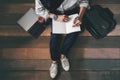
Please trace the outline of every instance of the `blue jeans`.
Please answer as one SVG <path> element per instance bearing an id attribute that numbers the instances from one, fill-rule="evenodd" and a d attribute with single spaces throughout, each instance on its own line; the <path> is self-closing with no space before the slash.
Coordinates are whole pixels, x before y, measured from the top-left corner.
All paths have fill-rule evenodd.
<path id="1" fill-rule="evenodd" d="M 76 39 L 79 33 L 80 32 L 76 32 L 68 34 L 67 34 L 64 39 L 61 45 L 62 35 L 60 34 L 52 34 L 51 32 L 50 43 L 50 47 L 51 59 L 55 61 L 59 60 L 60 59 L 60 55 L 62 54 L 67 55 L 68 53 L 68 52 L 72 46 Z"/>

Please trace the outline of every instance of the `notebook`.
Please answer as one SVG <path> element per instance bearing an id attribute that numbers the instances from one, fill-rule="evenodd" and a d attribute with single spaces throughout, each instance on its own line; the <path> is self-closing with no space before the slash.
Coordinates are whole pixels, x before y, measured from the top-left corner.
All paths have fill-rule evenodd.
<path id="1" fill-rule="evenodd" d="M 74 19 L 79 15 L 77 14 L 73 14 L 69 16 L 70 20 L 67 22 L 60 22 L 53 19 L 52 22 L 53 26 L 52 27 L 52 33 L 59 34 L 69 34 L 69 33 L 81 31 L 81 30 L 80 26 L 73 27 L 73 23 Z"/>

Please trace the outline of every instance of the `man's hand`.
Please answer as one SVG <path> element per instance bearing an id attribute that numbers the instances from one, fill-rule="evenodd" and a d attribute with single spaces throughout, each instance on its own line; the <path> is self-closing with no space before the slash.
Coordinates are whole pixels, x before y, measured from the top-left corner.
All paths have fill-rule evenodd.
<path id="1" fill-rule="evenodd" d="M 70 18 L 66 15 L 58 15 L 52 13 L 49 13 L 49 18 L 52 18 L 50 19 L 54 18 L 55 15 L 57 16 L 57 19 L 55 20 L 62 22 L 66 22 L 70 20 Z"/>
<path id="2" fill-rule="evenodd" d="M 80 9 L 79 16 L 75 18 L 74 22 L 73 23 L 73 27 L 78 26 L 80 26 L 82 23 L 82 18 L 86 10 L 86 7 L 80 7 Z"/>
<path id="3" fill-rule="evenodd" d="M 78 26 L 80 26 L 82 24 L 82 20 L 79 16 L 77 17 L 76 17 L 73 23 L 73 27 Z"/>
<path id="4" fill-rule="evenodd" d="M 57 15 L 58 17 L 57 16 L 57 21 L 64 22 L 66 22 L 70 20 L 70 18 L 66 15 Z"/>

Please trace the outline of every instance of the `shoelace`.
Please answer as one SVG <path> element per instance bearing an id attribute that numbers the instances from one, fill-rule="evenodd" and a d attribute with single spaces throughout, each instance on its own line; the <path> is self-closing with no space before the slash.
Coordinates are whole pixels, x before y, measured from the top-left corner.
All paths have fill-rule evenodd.
<path id="1" fill-rule="evenodd" d="M 51 73 L 55 73 L 54 72 L 56 65 L 52 65 L 52 67 L 50 69 Z"/>
<path id="2" fill-rule="evenodd" d="M 64 67 L 69 66 L 69 64 L 67 59 L 64 59 L 63 61 Z"/>

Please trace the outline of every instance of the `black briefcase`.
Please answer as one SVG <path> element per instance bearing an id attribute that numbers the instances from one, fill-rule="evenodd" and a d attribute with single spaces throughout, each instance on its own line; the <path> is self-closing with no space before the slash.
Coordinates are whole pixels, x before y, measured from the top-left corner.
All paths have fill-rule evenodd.
<path id="1" fill-rule="evenodd" d="M 110 32 L 115 28 L 116 22 L 113 17 L 113 15 L 111 11 L 107 8 L 102 8 L 102 7 L 98 5 L 93 5 L 95 6 L 91 6 L 91 8 L 87 10 L 86 11 L 86 12 L 83 18 L 83 22 L 82 26 L 86 26 L 85 27 L 95 39 L 100 39 L 105 37 Z"/>

